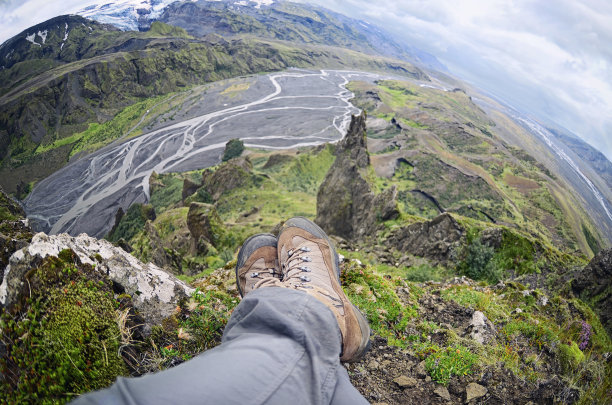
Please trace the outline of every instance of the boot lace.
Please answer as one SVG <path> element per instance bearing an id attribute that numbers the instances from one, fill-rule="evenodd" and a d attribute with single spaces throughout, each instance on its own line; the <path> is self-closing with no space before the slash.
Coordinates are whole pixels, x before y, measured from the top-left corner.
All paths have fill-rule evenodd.
<path id="1" fill-rule="evenodd" d="M 311 282 L 311 277 L 306 274 L 312 271 L 310 267 L 306 264 L 313 260 L 307 254 L 312 250 L 308 247 L 299 247 L 294 249 L 290 249 L 287 253 L 288 257 L 287 261 L 283 263 L 284 275 L 282 279 L 283 282 L 288 282 L 295 287 L 300 288 L 313 288 L 305 283 Z"/>

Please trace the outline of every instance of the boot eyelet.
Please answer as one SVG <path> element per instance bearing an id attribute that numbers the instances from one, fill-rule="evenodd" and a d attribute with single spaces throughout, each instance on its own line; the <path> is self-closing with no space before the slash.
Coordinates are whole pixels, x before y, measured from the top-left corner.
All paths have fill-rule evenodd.
<path id="1" fill-rule="evenodd" d="M 300 275 L 300 280 L 304 282 L 310 282 L 311 280 L 308 276 L 304 275 L 302 275 L 301 277 Z"/>
<path id="2" fill-rule="evenodd" d="M 301 258 L 303 262 L 310 262 L 313 260 L 309 257 L 303 257 Z"/>

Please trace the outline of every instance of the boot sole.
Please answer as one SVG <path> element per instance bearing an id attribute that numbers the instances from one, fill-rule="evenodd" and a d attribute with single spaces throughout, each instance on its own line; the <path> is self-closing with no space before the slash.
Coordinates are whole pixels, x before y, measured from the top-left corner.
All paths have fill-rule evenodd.
<path id="1" fill-rule="evenodd" d="M 244 264 L 249 257 L 258 249 L 265 246 L 277 246 L 277 238 L 273 234 L 265 233 L 253 235 L 246 239 L 239 252 L 235 269 L 236 283 L 240 296 L 243 297 L 244 295 L 239 283 L 238 277 L 238 271 Z M 262 239 L 260 241 L 254 239 Z"/>
<path id="2" fill-rule="evenodd" d="M 307 218 L 298 216 L 290 219 L 285 222 L 283 229 L 291 227 L 296 227 L 306 231 L 318 238 L 326 240 L 334 257 L 333 256 L 334 270 L 338 282 L 341 286 L 340 277 L 339 257 L 332 242 L 325 232 L 316 224 Z M 347 362 L 355 362 L 363 358 L 369 349 L 371 344 L 370 339 L 371 330 L 367 320 L 359 308 L 352 304 L 342 289 L 341 290 L 347 300 L 352 306 L 361 331 L 362 340 L 358 349 L 351 359 L 344 361 Z"/>

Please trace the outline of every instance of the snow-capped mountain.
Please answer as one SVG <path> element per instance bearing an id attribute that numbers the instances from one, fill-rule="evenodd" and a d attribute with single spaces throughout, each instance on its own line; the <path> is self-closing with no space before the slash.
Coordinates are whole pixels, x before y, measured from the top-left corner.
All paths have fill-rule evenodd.
<path id="1" fill-rule="evenodd" d="M 122 0 L 111 2 L 107 0 L 89 6 L 77 12 L 76 14 L 104 23 L 111 24 L 123 30 L 144 30 L 148 28 L 151 22 L 159 18 L 167 6 L 178 0 Z M 242 0 L 233 2 L 234 5 L 238 6 L 259 8 L 273 4 L 275 0 Z M 180 0 L 183 2 L 190 2 L 195 0 Z M 208 1 L 223 1 L 221 0 L 205 0 Z"/>

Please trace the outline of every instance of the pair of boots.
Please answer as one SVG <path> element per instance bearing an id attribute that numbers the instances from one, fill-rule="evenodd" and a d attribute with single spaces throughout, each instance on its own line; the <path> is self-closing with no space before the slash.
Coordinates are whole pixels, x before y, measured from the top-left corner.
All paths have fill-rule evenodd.
<path id="1" fill-rule="evenodd" d="M 341 361 L 357 361 L 368 351 L 370 330 L 367 320 L 356 307 L 352 305 L 342 289 L 339 278 L 340 274 L 338 256 L 331 242 L 323 230 L 313 222 L 303 217 L 295 217 L 286 221 L 277 238 L 270 234 L 260 234 L 252 236 L 245 241 L 239 253 L 236 268 L 236 276 L 239 293 L 243 296 L 255 289 L 265 287 L 279 287 L 299 290 L 311 295 L 326 305 L 335 315 L 342 337 L 342 350 L 340 356 Z"/>

